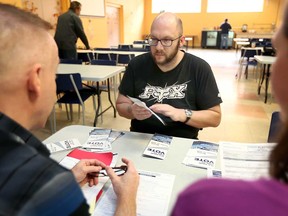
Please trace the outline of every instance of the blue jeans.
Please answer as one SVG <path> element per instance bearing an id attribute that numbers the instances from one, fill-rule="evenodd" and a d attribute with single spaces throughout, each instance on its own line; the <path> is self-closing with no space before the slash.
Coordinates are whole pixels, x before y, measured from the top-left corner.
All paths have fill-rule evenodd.
<path id="1" fill-rule="evenodd" d="M 225 49 L 228 49 L 228 34 L 221 34 L 221 44 L 220 48 L 223 49 L 224 47 L 225 44 Z"/>

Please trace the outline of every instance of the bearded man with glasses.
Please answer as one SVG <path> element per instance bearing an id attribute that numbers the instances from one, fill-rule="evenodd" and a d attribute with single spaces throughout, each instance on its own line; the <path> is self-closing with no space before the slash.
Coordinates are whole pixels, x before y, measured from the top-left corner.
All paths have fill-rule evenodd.
<path id="1" fill-rule="evenodd" d="M 151 32 L 148 41 L 151 48 L 151 52 L 135 57 L 131 60 L 121 82 L 116 106 L 118 111 L 121 116 L 131 119 L 131 131 L 150 133 L 157 133 L 180 137 L 192 138 L 197 139 L 199 129 L 206 127 L 216 127 L 220 124 L 221 118 L 221 111 L 220 104 L 222 101 L 213 73 L 208 63 L 192 54 L 186 53 L 180 49 L 185 44 L 185 38 L 183 35 L 183 28 L 182 21 L 173 13 L 166 12 L 158 15 L 154 20 L 151 27 Z M 151 110 L 138 105 L 130 100 L 129 97 L 137 98 L 144 102 Z M 165 124 L 158 120 L 152 112 L 156 113 L 164 120 Z"/>

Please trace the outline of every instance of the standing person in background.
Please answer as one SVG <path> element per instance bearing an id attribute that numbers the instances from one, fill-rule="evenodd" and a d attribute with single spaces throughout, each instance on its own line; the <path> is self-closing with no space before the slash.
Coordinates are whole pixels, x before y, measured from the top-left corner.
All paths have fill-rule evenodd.
<path id="1" fill-rule="evenodd" d="M 281 117 L 283 124 L 282 136 L 270 154 L 269 162 L 270 164 L 269 172 L 270 178 L 261 178 L 253 181 L 229 179 L 209 179 L 201 180 L 191 185 L 180 194 L 173 211 L 172 216 L 180 216 L 184 215 L 199 216 L 269 216 L 273 215 L 282 216 L 287 216 L 288 212 L 288 93 L 288 75 L 287 71 L 288 67 L 288 6 L 286 1 L 284 19 L 278 31 L 274 36 L 273 40 L 273 44 L 277 51 L 277 58 L 273 66 L 273 70 L 271 79 L 274 95 L 281 108 Z"/>
<path id="2" fill-rule="evenodd" d="M 127 172 L 122 176 L 117 176 L 111 168 L 95 159 L 82 160 L 73 167 L 71 171 L 61 166 L 49 157 L 49 151 L 29 130 L 37 129 L 45 126 L 46 121 L 56 100 L 56 90 L 55 75 L 59 61 L 57 47 L 53 38 L 48 32 L 53 28 L 48 22 L 44 21 L 37 16 L 19 9 L 14 6 L 0 3 L 0 133 L 0 215 L 27 215 L 31 216 L 38 215 L 78 215 L 82 216 L 89 215 L 88 206 L 79 186 L 87 183 L 91 186 L 96 185 L 99 179 L 90 174 L 105 168 L 110 178 L 117 197 L 117 205 L 115 215 L 136 216 L 136 199 L 139 176 L 132 162 L 124 158 L 122 160 L 128 167 Z"/>
<path id="3" fill-rule="evenodd" d="M 72 1 L 69 10 L 65 13 L 59 16 L 56 29 L 55 36 L 55 40 L 58 47 L 59 57 L 61 59 L 77 59 L 77 50 L 76 46 L 77 40 L 79 37 L 86 47 L 86 49 L 90 49 L 90 47 L 86 36 L 83 27 L 81 19 L 79 17 L 81 10 L 81 5 L 80 3 L 76 1 Z"/>
<path id="4" fill-rule="evenodd" d="M 224 23 L 222 23 L 220 27 L 221 31 L 221 44 L 220 48 L 223 49 L 225 45 L 225 47 L 226 51 L 228 48 L 228 40 L 229 32 L 232 28 L 230 24 L 228 23 L 228 19 L 225 19 Z"/>

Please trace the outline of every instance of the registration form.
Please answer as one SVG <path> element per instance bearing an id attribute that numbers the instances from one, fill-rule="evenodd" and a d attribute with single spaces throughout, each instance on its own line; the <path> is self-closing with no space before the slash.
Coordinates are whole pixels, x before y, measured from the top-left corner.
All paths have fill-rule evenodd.
<path id="1" fill-rule="evenodd" d="M 137 195 L 137 216 L 166 216 L 168 213 L 168 208 L 172 190 L 175 178 L 175 175 L 166 174 L 162 173 L 145 171 L 139 171 L 140 181 L 138 190 Z M 93 216 L 111 216 L 115 213 L 117 197 L 116 196 L 111 185 L 100 200 L 95 209 Z"/>

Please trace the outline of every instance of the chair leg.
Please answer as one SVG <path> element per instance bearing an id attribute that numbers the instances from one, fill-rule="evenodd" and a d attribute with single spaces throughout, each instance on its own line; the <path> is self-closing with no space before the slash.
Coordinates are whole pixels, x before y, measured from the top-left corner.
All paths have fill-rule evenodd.
<path id="1" fill-rule="evenodd" d="M 73 109 L 72 104 L 69 104 L 70 110 L 70 116 L 72 122 L 73 120 Z"/>
<path id="2" fill-rule="evenodd" d="M 83 125 L 85 125 L 85 106 L 83 103 L 82 108 L 82 115 L 83 121 Z M 80 105 L 79 104 L 79 106 L 80 106 Z"/>

